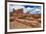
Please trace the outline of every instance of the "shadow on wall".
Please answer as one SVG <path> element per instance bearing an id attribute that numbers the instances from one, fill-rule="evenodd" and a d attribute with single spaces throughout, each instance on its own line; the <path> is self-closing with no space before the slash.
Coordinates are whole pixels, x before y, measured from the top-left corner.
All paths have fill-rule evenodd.
<path id="1" fill-rule="evenodd" d="M 20 34 L 18 33 L 5 33 L 8 34 Z"/>
<path id="2" fill-rule="evenodd" d="M 22 1 L 20 0 L 4 0 L 7 1 Z"/>

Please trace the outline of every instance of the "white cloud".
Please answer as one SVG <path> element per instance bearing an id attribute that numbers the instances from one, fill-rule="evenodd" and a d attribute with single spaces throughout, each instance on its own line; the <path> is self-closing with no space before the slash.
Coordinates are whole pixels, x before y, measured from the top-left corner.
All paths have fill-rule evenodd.
<path id="1" fill-rule="evenodd" d="M 40 14 L 41 13 L 40 10 L 42 9 L 34 8 L 35 9 L 31 12 L 29 13 L 36 14 Z"/>
<path id="2" fill-rule="evenodd" d="M 24 6 L 15 6 L 14 8 L 15 10 L 24 8 Z"/>

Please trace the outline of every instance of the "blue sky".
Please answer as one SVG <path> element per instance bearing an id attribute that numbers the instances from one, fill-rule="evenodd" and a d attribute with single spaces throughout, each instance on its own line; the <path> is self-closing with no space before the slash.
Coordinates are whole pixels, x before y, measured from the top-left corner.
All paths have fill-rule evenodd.
<path id="1" fill-rule="evenodd" d="M 36 6 L 30 5 L 32 6 L 28 5 L 21 5 L 24 6 L 26 9 L 27 7 L 34 8 L 39 8 L 41 6 Z"/>
<path id="2" fill-rule="evenodd" d="M 37 6 L 29 5 L 10 5 L 9 7 L 10 11 L 13 11 L 13 8 L 15 8 L 15 10 L 19 8 L 23 8 L 24 9 L 24 13 L 29 12 L 33 14 L 40 14 L 41 12 L 41 6 Z"/>

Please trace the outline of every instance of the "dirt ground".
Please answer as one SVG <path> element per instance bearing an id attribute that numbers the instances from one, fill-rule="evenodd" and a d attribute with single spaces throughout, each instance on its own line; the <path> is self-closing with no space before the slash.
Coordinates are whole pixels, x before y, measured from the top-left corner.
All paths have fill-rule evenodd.
<path id="1" fill-rule="evenodd" d="M 41 14 L 20 14 L 12 13 L 10 16 L 10 29 L 18 29 L 31 28 L 37 28 L 41 27 Z"/>

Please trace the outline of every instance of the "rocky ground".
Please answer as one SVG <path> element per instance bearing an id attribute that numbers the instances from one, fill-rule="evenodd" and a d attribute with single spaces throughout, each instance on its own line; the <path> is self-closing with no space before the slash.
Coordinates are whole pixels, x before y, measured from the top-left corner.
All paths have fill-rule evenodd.
<path id="1" fill-rule="evenodd" d="M 37 28 L 41 27 L 41 15 L 39 14 L 20 14 L 12 13 L 14 14 L 10 14 L 10 28 L 13 29 L 18 29 L 31 28 Z"/>

